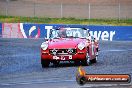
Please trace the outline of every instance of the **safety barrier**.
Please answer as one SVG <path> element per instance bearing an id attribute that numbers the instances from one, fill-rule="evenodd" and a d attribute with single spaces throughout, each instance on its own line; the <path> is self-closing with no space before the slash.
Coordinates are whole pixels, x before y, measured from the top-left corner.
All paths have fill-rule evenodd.
<path id="1" fill-rule="evenodd" d="M 87 28 L 90 34 L 97 38 L 99 40 L 113 41 L 114 40 L 125 40 L 132 41 L 132 26 L 103 26 L 87 25 L 71 25 L 55 24 L 40 24 L 24 23 L 0 23 L 0 35 L 1 35 L 0 37 L 5 38 L 41 38 L 50 37 L 46 34 L 48 33 L 50 29 L 54 28 L 65 27 L 76 27 Z"/>

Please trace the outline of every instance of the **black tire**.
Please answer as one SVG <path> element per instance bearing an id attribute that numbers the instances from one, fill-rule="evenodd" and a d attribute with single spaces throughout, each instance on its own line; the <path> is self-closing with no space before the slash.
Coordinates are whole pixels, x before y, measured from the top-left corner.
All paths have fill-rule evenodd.
<path id="1" fill-rule="evenodd" d="M 88 60 L 84 60 L 82 61 L 81 61 L 83 66 L 89 66 L 91 62 L 92 61 L 88 62 L 86 61 Z"/>
<path id="2" fill-rule="evenodd" d="M 80 61 L 79 60 L 75 60 L 74 63 L 77 67 L 78 66 L 80 65 Z"/>
<path id="3" fill-rule="evenodd" d="M 92 63 L 96 63 L 97 61 L 95 57 L 92 61 Z"/>
<path id="4" fill-rule="evenodd" d="M 97 57 L 99 56 L 96 56 L 92 61 L 92 63 L 97 63 Z"/>
<path id="5" fill-rule="evenodd" d="M 49 67 L 50 61 L 41 59 L 41 62 L 42 68 Z"/>

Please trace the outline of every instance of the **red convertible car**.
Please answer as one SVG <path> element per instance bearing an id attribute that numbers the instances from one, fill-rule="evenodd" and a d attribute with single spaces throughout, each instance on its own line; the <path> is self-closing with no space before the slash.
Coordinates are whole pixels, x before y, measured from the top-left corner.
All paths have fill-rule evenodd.
<path id="1" fill-rule="evenodd" d="M 96 39 L 92 36 L 91 37 L 87 29 L 83 28 L 61 28 L 59 29 L 51 29 L 49 33 L 49 38 L 45 39 L 45 43 L 44 41 L 41 45 L 41 64 L 43 68 L 46 67 L 48 67 L 50 63 L 53 63 L 54 66 L 57 66 L 60 62 L 61 61 L 70 61 L 68 62 L 74 61 L 75 64 L 88 65 L 91 63 L 96 63 L 98 54 L 98 43 Z"/>

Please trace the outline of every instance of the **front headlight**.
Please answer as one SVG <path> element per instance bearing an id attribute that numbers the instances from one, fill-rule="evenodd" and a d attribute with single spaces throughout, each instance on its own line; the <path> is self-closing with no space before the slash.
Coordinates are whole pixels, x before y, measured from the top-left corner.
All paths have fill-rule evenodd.
<path id="1" fill-rule="evenodd" d="M 48 44 L 44 42 L 44 43 L 41 44 L 41 48 L 44 50 L 46 50 L 48 48 Z"/>
<path id="2" fill-rule="evenodd" d="M 78 44 L 78 48 L 81 50 L 83 50 L 85 46 L 85 44 L 81 42 L 81 43 Z"/>

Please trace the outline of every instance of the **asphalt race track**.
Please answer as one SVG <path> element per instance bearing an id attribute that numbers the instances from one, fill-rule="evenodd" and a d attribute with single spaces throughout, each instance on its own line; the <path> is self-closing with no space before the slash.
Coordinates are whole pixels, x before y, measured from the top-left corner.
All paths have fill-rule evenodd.
<path id="1" fill-rule="evenodd" d="M 79 86 L 76 82 L 75 77 L 77 70 L 78 66 L 74 66 L 74 64 L 70 64 L 66 62 L 62 62 L 58 67 L 53 67 L 52 63 L 49 68 L 45 68 L 43 69 L 41 68 L 40 59 L 40 46 L 43 41 L 43 39 L 2 39 L 1 37 L 0 42 L 0 88 L 78 88 L 82 87 L 86 88 L 87 87 L 92 88 L 90 87 L 97 88 L 95 87 L 104 88 L 107 86 L 110 86 L 106 88 L 118 88 L 118 87 L 123 88 L 132 88 L 132 84 L 87 84 L 83 86 Z M 100 51 L 98 59 L 98 62 L 89 66 L 84 66 L 84 68 L 87 72 L 89 74 L 93 73 L 100 74 L 130 74 L 132 78 L 132 41 L 114 41 L 110 42 L 106 41 L 100 41 Z"/>

